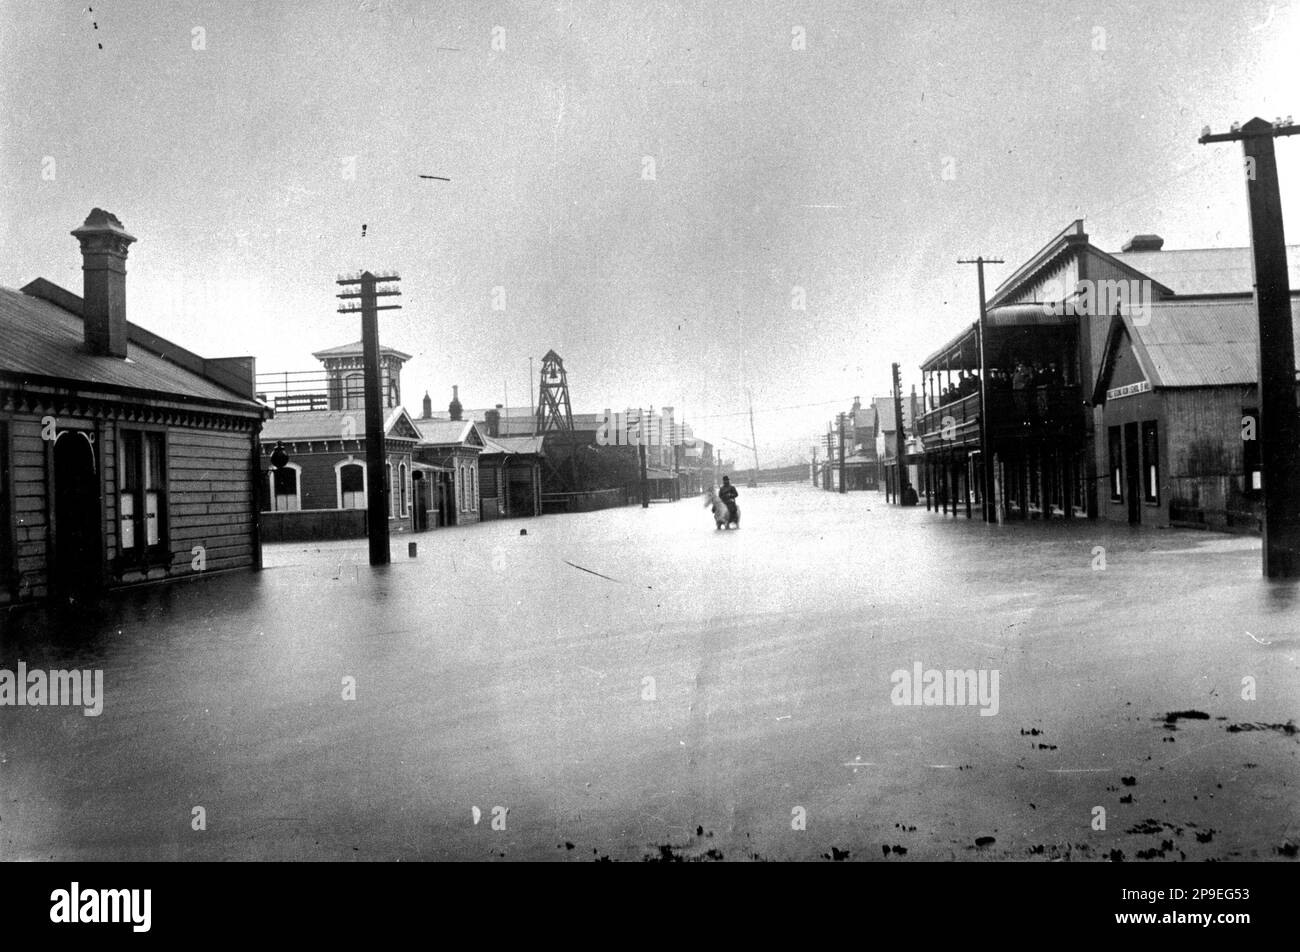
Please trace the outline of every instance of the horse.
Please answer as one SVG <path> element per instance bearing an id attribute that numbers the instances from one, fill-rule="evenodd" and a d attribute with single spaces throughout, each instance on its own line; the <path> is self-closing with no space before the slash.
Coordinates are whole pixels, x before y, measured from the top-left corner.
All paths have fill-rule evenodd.
<path id="1" fill-rule="evenodd" d="M 734 518 L 732 517 L 727 505 L 717 494 L 714 488 L 710 487 L 706 495 L 705 508 L 711 508 L 715 524 L 715 530 L 729 529 L 733 522 L 739 529 L 739 508 L 736 506 Z"/>

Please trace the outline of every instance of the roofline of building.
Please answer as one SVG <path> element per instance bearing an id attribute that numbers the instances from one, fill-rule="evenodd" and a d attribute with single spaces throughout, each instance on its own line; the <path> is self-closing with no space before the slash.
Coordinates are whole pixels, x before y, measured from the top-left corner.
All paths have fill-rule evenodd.
<path id="1" fill-rule="evenodd" d="M 256 384 L 255 357 L 249 356 L 218 358 L 204 358 L 136 324 L 126 321 L 128 341 L 246 400 L 255 403 Z M 44 278 L 38 277 L 19 289 L 20 293 L 52 304 L 84 321 L 84 302 L 82 298 Z M 247 377 L 231 367 L 245 361 L 249 363 Z"/>
<path id="2" fill-rule="evenodd" d="M 235 400 L 226 401 L 169 391 L 161 391 L 64 377 L 0 370 L 0 389 L 10 389 L 20 391 L 30 385 L 66 392 L 69 383 L 76 384 L 75 389 L 89 397 L 99 394 L 140 399 L 155 403 L 160 401 L 204 408 L 225 413 L 236 411 L 241 415 L 266 419 L 274 417 L 274 410 L 269 406 L 257 401 Z"/>

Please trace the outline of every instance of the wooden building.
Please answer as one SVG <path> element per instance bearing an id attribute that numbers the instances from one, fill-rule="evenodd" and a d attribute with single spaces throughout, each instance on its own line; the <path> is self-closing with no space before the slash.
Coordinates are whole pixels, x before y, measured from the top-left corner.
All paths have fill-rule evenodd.
<path id="1" fill-rule="evenodd" d="M 1011 518 L 1097 518 L 1134 523 L 1253 527 L 1259 521 L 1252 483 L 1252 446 L 1241 438 L 1255 398 L 1257 330 L 1249 248 L 1165 251 L 1158 235 L 1138 235 L 1114 255 L 1091 245 L 1081 221 L 1074 221 L 1004 281 L 988 299 L 981 362 L 981 327 L 974 321 L 922 363 L 925 409 L 918 424 L 925 450 L 924 492 L 930 505 L 956 513 L 978 512 L 984 496 L 982 448 L 986 440 L 991 453 L 996 509 Z M 1300 249 L 1290 248 L 1292 282 L 1300 276 Z"/>
<path id="2" fill-rule="evenodd" d="M 478 458 L 480 518 L 484 520 L 542 515 L 542 481 L 543 439 L 537 436 L 507 437 L 481 434 L 484 442 L 484 447 Z"/>
<path id="3" fill-rule="evenodd" d="M 1123 313 L 1113 317 L 1092 401 L 1101 411 L 1097 448 L 1106 477 L 1099 501 L 1102 518 L 1134 524 L 1173 525 L 1258 531 L 1262 514 L 1258 442 L 1258 399 L 1257 376 L 1258 316 L 1253 300 L 1199 300 L 1158 304 L 1150 314 Z M 1292 297 L 1293 324 L 1300 344 L 1300 293 Z"/>
<path id="4" fill-rule="evenodd" d="M 0 287 L 0 589 L 0 606 L 53 598 L 82 602 L 103 589 L 260 567 L 257 507 L 258 434 L 270 411 L 254 398 L 254 358 L 204 359 L 127 320 L 125 278 L 129 245 L 135 241 L 116 217 L 96 207 L 75 232 L 83 257 L 83 293 L 80 297 L 40 278 L 18 291 Z"/>

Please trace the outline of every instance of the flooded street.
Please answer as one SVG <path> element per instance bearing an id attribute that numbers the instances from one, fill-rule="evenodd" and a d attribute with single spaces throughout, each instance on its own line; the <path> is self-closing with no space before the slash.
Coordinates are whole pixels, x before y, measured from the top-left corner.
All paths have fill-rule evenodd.
<path id="1" fill-rule="evenodd" d="M 0 859 L 819 859 L 1281 859 L 1299 844 L 1300 584 L 1262 581 L 1258 538 L 1075 522 L 998 527 L 887 505 L 878 493 L 831 494 L 796 484 L 741 490 L 742 530 L 718 532 L 699 500 L 477 525 L 394 539 L 392 566 L 371 570 L 364 541 L 268 545 L 262 574 L 239 573 L 115 596 L 99 615 L 51 622 L 37 613 L 3 618 L 0 668 L 103 669 L 103 712 L 92 717 L 73 707 L 6 708 L 0 738 Z M 973 670 L 988 691 L 963 703 L 899 704 L 899 672 Z"/>

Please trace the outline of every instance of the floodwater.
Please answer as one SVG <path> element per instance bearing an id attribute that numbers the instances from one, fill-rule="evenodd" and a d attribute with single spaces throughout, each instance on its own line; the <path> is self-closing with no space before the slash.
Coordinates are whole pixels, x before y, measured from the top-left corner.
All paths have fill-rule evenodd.
<path id="1" fill-rule="evenodd" d="M 1080 522 L 997 526 L 887 505 L 879 493 L 828 494 L 803 484 L 741 490 L 743 529 L 718 532 L 700 500 L 470 526 L 393 539 L 393 565 L 371 570 L 364 541 L 267 546 L 264 569 L 118 595 L 93 615 L 52 620 L 36 613 L 0 619 L 0 668 L 103 670 L 103 712 L 94 718 L 73 707 L 0 707 L 0 859 L 562 859 L 1185 860 L 1283 859 L 1299 844 L 1300 716 L 1300 584 L 1262 580 L 1258 538 Z M 930 696 L 945 703 L 903 705 L 891 674 L 970 669 L 984 682 L 985 697 Z"/>

